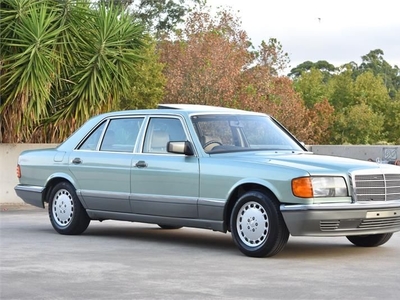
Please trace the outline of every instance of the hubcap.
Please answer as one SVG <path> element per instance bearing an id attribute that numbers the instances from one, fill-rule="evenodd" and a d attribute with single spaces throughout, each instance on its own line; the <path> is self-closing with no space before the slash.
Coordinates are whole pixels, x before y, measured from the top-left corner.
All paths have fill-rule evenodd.
<path id="1" fill-rule="evenodd" d="M 268 216 L 263 206 L 256 202 L 248 202 L 241 207 L 238 213 L 236 223 L 238 233 L 239 237 L 244 244 L 250 247 L 256 247 L 262 244 L 266 239 L 269 231 L 269 227 Z"/>
<path id="2" fill-rule="evenodd" d="M 53 204 L 52 213 L 54 221 L 60 226 L 63 227 L 67 226 L 72 220 L 73 215 L 74 211 L 74 205 L 72 196 L 67 190 L 63 189 L 60 189 L 55 195 L 53 199 Z"/>

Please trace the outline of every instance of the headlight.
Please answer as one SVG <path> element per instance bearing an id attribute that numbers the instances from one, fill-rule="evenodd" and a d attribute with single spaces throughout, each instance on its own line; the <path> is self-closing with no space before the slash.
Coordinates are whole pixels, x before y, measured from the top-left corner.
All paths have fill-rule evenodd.
<path id="1" fill-rule="evenodd" d="M 344 178 L 340 177 L 300 177 L 292 180 L 292 191 L 295 196 L 303 198 L 324 197 L 344 197 L 348 196 L 348 190 Z"/>

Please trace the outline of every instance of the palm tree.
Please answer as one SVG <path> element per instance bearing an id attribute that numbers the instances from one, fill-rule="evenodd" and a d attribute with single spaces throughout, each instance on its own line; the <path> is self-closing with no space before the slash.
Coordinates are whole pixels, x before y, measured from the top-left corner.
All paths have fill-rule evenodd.
<path id="1" fill-rule="evenodd" d="M 135 71 L 135 64 L 142 59 L 140 52 L 147 45 L 144 38 L 144 30 L 121 6 L 99 4 L 95 7 L 91 1 L 13 0 L 1 0 L 0 5 L 1 22 L 0 67 L 1 96 L 0 113 L 2 121 L 1 130 L 3 142 L 58 142 L 67 136 L 91 116 L 115 108 L 120 98 L 128 93 L 130 87 L 129 74 Z"/>

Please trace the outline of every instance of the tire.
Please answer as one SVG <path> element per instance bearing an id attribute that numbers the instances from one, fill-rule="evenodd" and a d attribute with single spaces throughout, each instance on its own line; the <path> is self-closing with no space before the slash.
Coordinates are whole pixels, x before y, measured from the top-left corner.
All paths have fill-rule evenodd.
<path id="1" fill-rule="evenodd" d="M 347 236 L 347 239 L 352 243 L 357 246 L 364 247 L 376 247 L 384 244 L 392 237 L 393 233 L 387 233 L 383 234 L 368 235 L 354 236 Z"/>
<path id="2" fill-rule="evenodd" d="M 49 207 L 48 205 L 50 221 L 53 227 L 58 233 L 66 235 L 78 235 L 84 232 L 87 228 L 90 222 L 90 219 L 77 196 L 74 188 L 70 183 L 64 182 L 60 182 L 54 186 L 50 194 Z"/>
<path id="3" fill-rule="evenodd" d="M 250 191 L 241 196 L 234 206 L 231 216 L 230 222 L 232 238 L 239 249 L 243 254 L 252 257 L 269 257 L 275 255 L 281 251 L 287 243 L 289 237 L 289 233 L 280 211 L 278 202 L 260 191 Z"/>
<path id="4" fill-rule="evenodd" d="M 175 229 L 179 229 L 183 227 L 181 226 L 174 226 L 168 225 L 158 224 L 159 227 L 163 229 L 167 229 L 170 230 Z"/>

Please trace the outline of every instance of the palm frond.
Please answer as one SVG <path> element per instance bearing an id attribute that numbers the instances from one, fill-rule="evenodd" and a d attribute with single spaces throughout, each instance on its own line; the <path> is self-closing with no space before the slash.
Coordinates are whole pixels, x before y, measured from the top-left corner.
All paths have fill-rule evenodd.
<path id="1" fill-rule="evenodd" d="M 94 114 L 115 108 L 117 102 L 116 100 L 129 91 L 130 86 L 129 79 L 129 74 L 135 67 L 135 63 L 143 58 L 139 55 L 141 47 L 147 46 L 143 41 L 143 29 L 140 25 L 133 23 L 132 18 L 119 7 L 111 5 L 107 7 L 104 5 L 99 5 L 98 9 L 94 11 L 90 21 L 86 23 L 86 34 L 82 34 L 77 37 L 80 47 L 80 63 L 77 68 L 76 73 L 72 75 L 71 79 L 75 84 L 66 103 L 59 103 L 64 108 L 56 116 L 59 120 L 68 117 L 72 117 L 78 120 L 85 120 Z"/>

